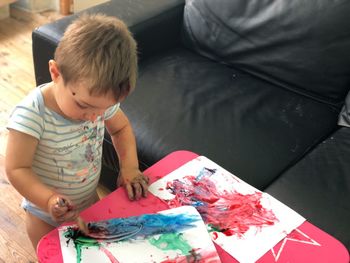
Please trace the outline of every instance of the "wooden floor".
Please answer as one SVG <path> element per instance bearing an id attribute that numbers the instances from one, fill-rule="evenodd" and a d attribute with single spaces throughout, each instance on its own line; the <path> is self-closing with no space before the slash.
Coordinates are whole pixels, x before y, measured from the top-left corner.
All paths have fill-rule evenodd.
<path id="1" fill-rule="evenodd" d="M 34 249 L 33 249 L 25 231 L 24 212 L 20 207 L 21 197 L 8 182 L 4 170 L 4 161 L 7 132 L 5 127 L 7 122 L 8 116 L 14 106 L 31 90 L 35 87 L 35 82 L 31 48 L 31 33 L 34 28 L 38 26 L 55 20 L 61 17 L 57 12 L 45 12 L 38 14 L 32 14 L 14 9 L 10 9 L 11 17 L 0 20 L 0 188 L 0 249 L 0 263 L 37 262 Z M 99 194 L 103 196 L 107 193 L 104 188 L 99 187 Z"/>
<path id="2" fill-rule="evenodd" d="M 6 123 L 7 116 L 15 104 L 19 102 L 29 91 L 35 87 L 34 70 L 32 61 L 31 44 L 31 33 L 34 28 L 42 24 L 50 22 L 62 16 L 54 12 L 45 12 L 38 14 L 32 14 L 21 11 L 15 9 L 11 9 L 11 16 L 12 17 L 0 20 L 0 92 L 0 127 L 3 128 Z M 4 132 L 2 128 L 0 132 Z"/>
<path id="3" fill-rule="evenodd" d="M 0 156 L 0 189 L 1 193 L 0 202 L 0 263 L 31 262 L 37 262 L 34 249 L 33 249 L 25 231 L 24 214 L 23 210 L 20 207 L 21 197 L 17 192 L 13 190 L 12 186 L 7 182 L 3 167 L 4 157 Z"/>

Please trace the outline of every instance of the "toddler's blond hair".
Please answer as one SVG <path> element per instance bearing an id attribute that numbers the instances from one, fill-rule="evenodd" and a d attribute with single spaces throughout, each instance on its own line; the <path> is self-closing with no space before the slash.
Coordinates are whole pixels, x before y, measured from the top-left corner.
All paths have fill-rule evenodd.
<path id="1" fill-rule="evenodd" d="M 90 94 L 101 95 L 105 95 L 112 90 L 116 100 L 129 94 L 134 88 L 136 83 L 137 67 L 137 50 L 136 43 L 126 25 L 119 19 L 101 14 L 83 14 L 69 25 L 64 34 L 55 52 L 55 59 L 65 84 L 81 82 L 85 83 L 88 87 Z"/>

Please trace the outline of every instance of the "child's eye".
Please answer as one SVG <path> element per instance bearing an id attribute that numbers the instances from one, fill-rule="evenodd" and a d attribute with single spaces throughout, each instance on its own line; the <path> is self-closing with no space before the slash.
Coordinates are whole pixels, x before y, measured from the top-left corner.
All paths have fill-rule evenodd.
<path id="1" fill-rule="evenodd" d="M 84 106 L 80 104 L 77 102 L 75 102 L 78 107 L 82 109 L 86 109 L 89 107 L 85 106 Z"/>

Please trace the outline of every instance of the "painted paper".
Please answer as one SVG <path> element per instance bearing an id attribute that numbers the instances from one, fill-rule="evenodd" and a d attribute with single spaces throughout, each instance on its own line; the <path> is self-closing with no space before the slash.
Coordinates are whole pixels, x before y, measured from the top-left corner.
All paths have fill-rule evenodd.
<path id="1" fill-rule="evenodd" d="M 99 235 L 99 239 L 84 236 L 78 229 L 77 225 L 67 226 L 63 226 L 58 229 L 64 262 L 73 262 L 82 263 L 97 262 L 102 263 L 106 262 L 111 263 L 154 263 L 158 262 L 167 263 L 193 262 L 206 263 L 212 263 L 221 262 L 205 225 L 201 217 L 195 208 L 190 206 L 185 206 L 177 208 L 169 209 L 156 214 L 147 214 L 139 216 L 124 218 L 116 218 L 108 220 L 96 222 L 91 222 L 87 225 L 92 234 Z"/>
<path id="2" fill-rule="evenodd" d="M 255 262 L 289 233 L 304 222 L 304 218 L 268 194 L 258 190 L 222 168 L 205 157 L 200 156 L 184 165 L 151 185 L 149 191 L 166 202 L 170 208 L 179 207 L 183 205 L 190 205 L 195 207 L 201 215 L 213 240 L 237 260 L 241 262 Z"/>

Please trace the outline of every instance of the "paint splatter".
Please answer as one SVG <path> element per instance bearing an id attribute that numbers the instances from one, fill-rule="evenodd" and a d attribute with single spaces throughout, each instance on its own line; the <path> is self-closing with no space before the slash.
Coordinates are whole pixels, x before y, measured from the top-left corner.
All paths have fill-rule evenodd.
<path id="1" fill-rule="evenodd" d="M 67 240 L 67 247 L 71 241 L 73 241 L 76 251 L 76 262 L 79 263 L 81 262 L 82 250 L 83 248 L 96 247 L 100 247 L 101 244 L 98 241 L 91 238 L 87 237 L 80 231 L 78 227 L 68 227 L 64 235 Z"/>
<path id="2" fill-rule="evenodd" d="M 145 238 L 154 235 L 182 231 L 195 226 L 195 222 L 201 219 L 199 215 L 175 214 L 144 214 L 146 215 L 123 218 L 117 218 L 88 224 L 88 228 L 90 233 L 99 235 L 101 239 L 109 238 L 117 235 L 121 235 L 136 239 L 140 237 Z"/>
<path id="3" fill-rule="evenodd" d="M 119 242 L 123 240 L 131 240 L 142 239 L 149 240 L 150 244 L 163 250 L 176 250 L 186 255 L 191 255 L 193 250 L 184 238 L 183 240 L 180 232 L 195 226 L 195 223 L 202 218 L 198 215 L 176 214 L 148 214 L 137 217 L 117 218 L 88 224 L 89 234 L 99 238 L 94 238 L 85 235 L 76 227 L 68 227 L 64 235 L 67 240 L 67 247 L 70 241 L 73 241 L 77 256 L 76 261 L 79 263 L 81 262 L 83 248 L 96 247 L 106 254 L 111 263 L 118 263 L 117 259 L 104 247 L 103 242 Z M 196 261 L 185 261 L 188 262 L 198 262 Z"/>
<path id="4" fill-rule="evenodd" d="M 159 263 L 216 263 L 221 262 L 216 251 L 207 251 L 203 249 L 193 249 L 189 255 L 183 256 L 185 255 L 180 255 L 173 259 L 168 258 L 164 260 Z"/>
<path id="5" fill-rule="evenodd" d="M 67 238 L 67 247 L 69 243 L 68 242 L 73 241 L 76 251 L 76 263 L 80 263 L 82 259 L 82 253 L 83 249 L 87 249 L 90 247 L 96 247 L 107 256 L 111 263 L 119 263 L 119 262 L 108 249 L 106 249 L 100 241 L 90 237 L 85 236 L 79 229 L 78 227 L 68 227 L 66 232 L 64 234 L 65 238 Z"/>
<path id="6" fill-rule="evenodd" d="M 241 237 L 253 226 L 259 229 L 266 226 L 271 226 L 278 220 L 272 210 L 265 209 L 261 203 L 262 195 L 261 191 L 250 194 L 242 194 L 234 190 L 219 192 L 214 182 L 210 178 L 217 170 L 211 169 L 203 168 L 198 176 L 186 176 L 181 180 L 177 179 L 167 183 L 166 189 L 170 191 L 176 197 L 167 203 L 172 208 L 184 205 L 191 205 L 197 208 L 198 212 L 202 215 L 203 219 L 209 226 L 209 231 L 217 231 L 229 236 L 235 235 Z"/>
<path id="7" fill-rule="evenodd" d="M 181 251 L 182 254 L 186 255 L 190 252 L 192 248 L 191 247 L 183 237 L 181 233 L 169 233 L 161 235 L 158 237 L 154 237 L 150 239 L 149 240 L 150 243 L 158 248 L 162 250 L 172 250 L 176 251 L 177 250 Z"/>
<path id="8" fill-rule="evenodd" d="M 108 258 L 111 262 L 112 263 L 119 263 L 119 262 L 113 255 L 110 251 L 105 248 L 101 246 L 100 249 L 100 250 L 106 254 Z"/>

